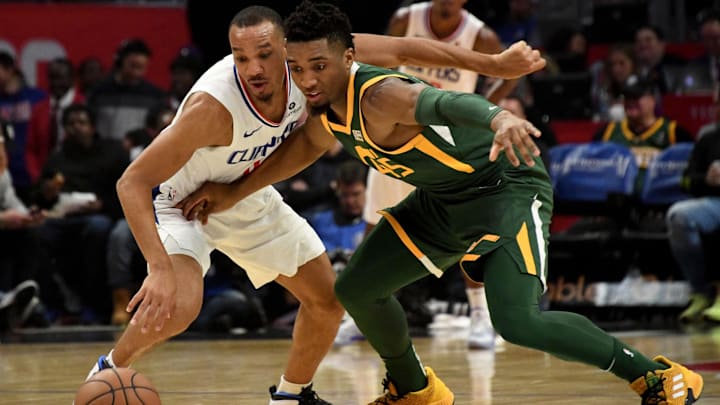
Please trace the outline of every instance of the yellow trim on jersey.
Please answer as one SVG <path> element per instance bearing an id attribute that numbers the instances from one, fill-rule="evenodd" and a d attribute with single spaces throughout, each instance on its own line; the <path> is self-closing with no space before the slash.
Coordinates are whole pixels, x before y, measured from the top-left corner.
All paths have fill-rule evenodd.
<path id="1" fill-rule="evenodd" d="M 330 134 L 334 136 L 334 132 L 332 130 L 330 126 L 330 124 L 325 113 L 323 113 L 322 115 L 321 113 L 320 119 L 323 126 Z"/>
<path id="2" fill-rule="evenodd" d="M 649 128 L 642 133 L 638 135 L 641 140 L 645 140 L 649 138 L 656 133 L 657 130 L 662 126 L 664 122 L 664 118 L 661 117 L 654 122 Z M 624 136 L 628 141 L 632 142 L 635 137 L 635 135 L 629 128 L 627 119 L 623 119 L 621 123 L 621 129 Z"/>
<path id="3" fill-rule="evenodd" d="M 413 242 L 396 219 L 389 213 L 380 209 L 379 213 L 388 221 L 398 237 L 402 240 L 401 241 L 420 262 L 425 267 L 427 271 L 439 278 L 443 275 L 443 271 L 434 264 L 431 259 L 424 254 Z"/>
<path id="4" fill-rule="evenodd" d="M 603 132 L 602 140 L 606 142 L 609 141 L 610 138 L 616 124 L 615 122 L 611 122 L 606 128 L 604 134 Z"/>
<path id="5" fill-rule="evenodd" d="M 355 71 L 351 69 L 346 94 L 346 110 L 345 125 L 337 124 L 332 122 L 327 119 L 327 113 L 323 113 L 321 117 L 322 121 L 327 123 L 330 129 L 339 132 L 349 135 L 351 134 L 351 127 L 354 109 L 354 91 Z"/>
<path id="6" fill-rule="evenodd" d="M 675 121 L 670 121 L 668 128 L 668 136 L 670 144 L 672 145 L 676 143 L 676 130 L 677 122 Z"/>
<path id="7" fill-rule="evenodd" d="M 528 273 L 533 275 L 537 275 L 537 270 L 532 250 L 530 243 L 528 230 L 526 221 L 525 223 L 524 221 L 517 235 L 516 236 L 516 240 L 520 249 Z"/>
<path id="8" fill-rule="evenodd" d="M 380 209 L 379 213 L 389 222 L 391 226 L 402 242 L 410 251 L 416 258 L 420 259 L 425 256 L 410 238 L 399 223 L 389 212 Z"/>
<path id="9" fill-rule="evenodd" d="M 465 254 L 460 260 L 460 262 L 475 261 L 481 257 L 481 255 L 477 254 Z"/>
<path id="10" fill-rule="evenodd" d="M 394 150 L 387 150 L 374 143 L 368 135 L 364 123 L 361 106 L 359 106 L 360 117 L 359 118 L 361 131 L 364 139 L 373 148 L 390 155 L 398 155 L 416 149 L 433 158 L 437 161 L 450 168 L 457 171 L 467 173 L 472 173 L 476 170 L 472 166 L 458 160 L 444 152 L 427 139 L 422 133 L 418 134 L 405 144 Z M 367 89 L 378 82 L 387 78 L 394 77 L 404 79 L 404 76 L 395 74 L 389 74 L 374 77 L 363 84 L 359 91 L 359 99 L 361 101 Z"/>
<path id="11" fill-rule="evenodd" d="M 490 234 L 486 234 L 477 240 L 477 241 L 473 242 L 467 250 L 467 253 L 471 251 L 478 245 L 483 241 L 496 242 L 500 239 L 499 235 Z"/>
<path id="12" fill-rule="evenodd" d="M 421 140 L 417 143 L 416 148 L 422 152 L 448 167 L 460 172 L 468 173 L 472 173 L 476 170 L 472 166 L 462 162 L 445 153 L 426 138 L 420 134 Z"/>

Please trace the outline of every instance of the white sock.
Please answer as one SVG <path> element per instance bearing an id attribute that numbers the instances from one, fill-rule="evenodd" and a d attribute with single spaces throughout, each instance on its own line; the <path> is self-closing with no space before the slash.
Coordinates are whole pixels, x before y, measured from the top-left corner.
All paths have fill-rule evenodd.
<path id="1" fill-rule="evenodd" d="M 485 315 L 489 315 L 484 287 L 474 287 L 472 288 L 466 288 L 466 292 L 468 301 L 470 307 L 471 317 Z"/>
<path id="2" fill-rule="evenodd" d="M 110 351 L 106 357 L 106 359 L 108 363 L 111 367 L 115 368 L 116 366 L 113 360 L 113 357 L 112 357 L 114 349 Z"/>
<path id="3" fill-rule="evenodd" d="M 301 384 L 293 383 L 286 380 L 282 374 L 280 381 L 277 388 L 277 392 L 283 392 L 291 394 L 300 394 L 301 390 L 307 386 L 309 386 L 312 382 Z M 297 405 L 298 401 L 294 400 L 274 400 L 270 399 L 269 405 Z"/>

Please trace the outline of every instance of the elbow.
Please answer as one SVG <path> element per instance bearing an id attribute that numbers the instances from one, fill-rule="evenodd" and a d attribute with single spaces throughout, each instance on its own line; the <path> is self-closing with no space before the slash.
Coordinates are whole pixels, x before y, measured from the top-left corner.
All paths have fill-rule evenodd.
<path id="1" fill-rule="evenodd" d="M 132 191 L 135 187 L 136 183 L 133 179 L 131 174 L 130 176 L 127 171 L 116 181 L 116 190 L 118 198 L 121 202 L 126 201 L 133 193 Z"/>

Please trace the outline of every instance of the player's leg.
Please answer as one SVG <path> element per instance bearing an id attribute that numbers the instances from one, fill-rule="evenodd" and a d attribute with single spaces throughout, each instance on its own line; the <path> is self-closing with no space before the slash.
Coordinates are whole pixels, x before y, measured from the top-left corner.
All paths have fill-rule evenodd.
<path id="1" fill-rule="evenodd" d="M 174 311 L 159 332 L 152 330 L 142 334 L 140 325 L 128 325 L 113 349 L 107 356 L 101 356 L 89 374 L 88 378 L 101 369 L 114 366 L 127 367 L 154 346 L 184 331 L 197 316 L 202 305 L 203 293 L 203 280 L 204 272 L 210 265 L 210 253 L 212 249 L 198 228 L 180 216 L 169 215 L 159 217 L 161 225 L 159 231 L 161 239 L 173 265 L 173 273 L 176 279 L 176 303 Z"/>
<path id="2" fill-rule="evenodd" d="M 496 336 L 491 321 L 483 284 L 476 282 L 471 279 L 463 272 L 463 276 L 465 280 L 466 293 L 470 310 L 470 330 L 468 336 L 468 347 L 472 349 L 478 349 L 482 350 L 494 348 Z"/>
<path id="3" fill-rule="evenodd" d="M 675 363 L 670 362 L 663 358 L 649 359 L 641 353 L 600 329 L 585 317 L 574 313 L 557 311 L 540 311 L 539 303 L 543 290 L 541 279 L 528 270 L 534 268 L 536 272 L 540 271 L 539 258 L 546 255 L 531 254 L 532 246 L 539 246 L 530 239 L 518 238 L 521 246 L 524 239 L 530 243 L 513 252 L 513 244 L 508 244 L 494 251 L 482 259 L 481 267 L 484 272 L 484 279 L 489 307 L 495 329 L 509 342 L 547 352 L 566 360 L 582 362 L 609 371 L 634 384 L 631 386 L 643 396 L 652 395 L 655 391 L 664 389 L 661 380 L 674 380 L 674 384 L 683 382 L 683 399 L 688 395 L 699 396 L 702 386 L 702 379 L 696 374 Z M 661 393 L 668 398 L 669 391 Z M 662 377 L 663 372 L 672 374 Z M 523 256 L 518 261 L 518 252 Z M 694 394 L 690 391 L 684 388 L 694 389 Z"/>
<path id="4" fill-rule="evenodd" d="M 452 403 L 453 395 L 433 373 L 429 368 L 424 369 L 416 353 L 409 335 L 406 317 L 403 309 L 393 294 L 396 290 L 430 274 L 421 262 L 412 254 L 395 233 L 387 221 L 382 219 L 356 251 L 345 269 L 340 274 L 335 286 L 336 294 L 367 339 L 384 361 L 391 387 L 389 391 L 393 395 L 407 394 L 418 398 L 416 403 Z"/>
<path id="5" fill-rule="evenodd" d="M 176 282 L 176 304 L 170 319 L 166 320 L 161 331 L 157 332 L 150 330 L 146 333 L 140 333 L 141 325 L 135 325 L 129 324 L 116 344 L 112 354 L 112 360 L 115 366 L 122 367 L 127 367 L 154 346 L 185 331 L 198 315 L 202 305 L 203 297 L 203 272 L 200 265 L 195 259 L 185 255 L 174 254 L 170 256 L 173 265 Z"/>
<path id="6" fill-rule="evenodd" d="M 293 340 L 287 366 L 284 377 L 287 381 L 302 384 L 311 382 L 320 362 L 331 347 L 344 313 L 343 309 L 333 292 L 333 287 L 336 277 L 333 271 L 327 254 L 323 254 L 299 267 L 297 274 L 291 277 L 280 275 L 276 281 L 287 289 L 301 302 L 293 330 Z"/>
<path id="7" fill-rule="evenodd" d="M 101 369 L 109 367 L 128 367 L 142 355 L 155 346 L 184 331 L 198 315 L 202 304 L 203 292 L 203 273 L 197 261 L 193 258 L 183 255 L 171 255 L 177 287 L 176 294 L 176 304 L 173 314 L 165 323 L 161 331 L 150 330 L 146 333 L 141 333 L 141 325 L 129 324 L 109 354 L 100 358 L 88 375 L 88 378 Z"/>

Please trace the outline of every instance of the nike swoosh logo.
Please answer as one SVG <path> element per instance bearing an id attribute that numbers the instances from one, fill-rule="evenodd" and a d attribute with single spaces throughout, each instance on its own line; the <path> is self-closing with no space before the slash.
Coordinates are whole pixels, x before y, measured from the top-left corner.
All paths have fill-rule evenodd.
<path id="1" fill-rule="evenodd" d="M 262 127 L 263 126 L 259 127 L 254 130 L 250 131 L 246 131 L 243 136 L 244 137 L 246 138 L 251 136 L 262 128 Z"/>
<path id="2" fill-rule="evenodd" d="M 499 108 L 496 106 L 490 106 L 487 108 L 491 111 L 497 109 L 495 108 Z"/>

